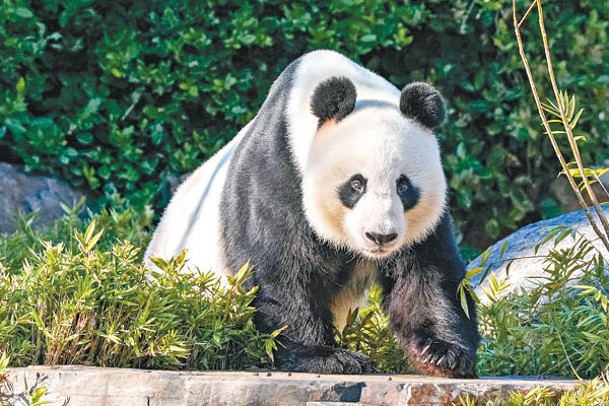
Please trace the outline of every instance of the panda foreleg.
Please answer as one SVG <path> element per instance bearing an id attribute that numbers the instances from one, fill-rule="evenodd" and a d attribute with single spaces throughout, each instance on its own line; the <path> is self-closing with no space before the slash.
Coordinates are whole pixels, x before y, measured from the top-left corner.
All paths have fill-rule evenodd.
<path id="1" fill-rule="evenodd" d="M 468 297 L 469 318 L 465 313 L 457 297 L 457 288 L 464 275 L 464 267 L 453 240 L 449 219 L 445 218 L 433 235 L 421 244 L 406 250 L 397 257 L 389 261 L 381 267 L 380 280 L 384 290 L 384 304 L 400 346 L 418 370 L 424 373 L 438 376 L 460 378 L 476 378 L 476 352 L 479 341 L 476 319 L 475 303 Z"/>

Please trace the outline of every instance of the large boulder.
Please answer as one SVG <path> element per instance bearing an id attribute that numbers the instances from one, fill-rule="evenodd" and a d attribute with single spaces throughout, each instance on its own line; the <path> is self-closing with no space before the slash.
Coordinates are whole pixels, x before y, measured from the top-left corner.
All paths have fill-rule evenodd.
<path id="1" fill-rule="evenodd" d="M 70 187 L 67 183 L 52 177 L 30 176 L 17 167 L 6 163 L 0 163 L 0 233 L 13 233 L 17 228 L 17 221 L 15 217 L 16 213 L 28 214 L 35 210 L 39 211 L 36 218 L 35 225 L 40 227 L 53 224 L 54 220 L 64 214 L 60 202 L 72 207 L 83 195 Z"/>
<path id="2" fill-rule="evenodd" d="M 570 237 L 565 238 L 556 245 L 552 240 L 541 246 L 539 250 L 535 253 L 535 246 L 539 243 L 557 226 L 567 226 L 575 230 L 578 237 L 582 236 L 590 241 L 605 259 L 606 264 L 609 263 L 609 254 L 589 223 L 584 211 L 578 210 L 550 219 L 537 222 L 526 226 L 494 244 L 489 250 L 490 254 L 485 266 L 490 266 L 488 276 L 492 272 L 501 280 L 505 280 L 511 285 L 506 293 L 518 290 L 522 287 L 526 289 L 533 286 L 537 283 L 535 277 L 544 276 L 544 259 L 551 249 L 563 249 L 574 245 L 577 240 Z M 490 276 L 482 281 L 483 272 L 473 277 L 470 281 L 479 297 L 485 298 L 483 287 L 488 286 Z M 481 266 L 483 256 L 479 256 L 467 266 L 468 270 Z M 603 205 L 604 214 L 609 218 L 609 206 Z M 511 259 L 520 258 L 514 261 L 506 274 L 506 269 Z M 593 207 L 589 208 L 596 219 L 597 218 Z M 502 246 L 507 243 L 504 253 L 501 255 Z"/>

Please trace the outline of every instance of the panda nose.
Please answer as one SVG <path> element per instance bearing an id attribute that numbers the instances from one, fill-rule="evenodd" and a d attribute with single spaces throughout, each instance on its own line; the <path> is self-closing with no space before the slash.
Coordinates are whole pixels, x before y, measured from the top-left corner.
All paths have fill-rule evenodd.
<path id="1" fill-rule="evenodd" d="M 370 241 L 372 241 L 378 245 L 383 245 L 392 241 L 396 239 L 397 237 L 397 233 L 383 234 L 371 232 L 366 232 L 365 235 Z"/>

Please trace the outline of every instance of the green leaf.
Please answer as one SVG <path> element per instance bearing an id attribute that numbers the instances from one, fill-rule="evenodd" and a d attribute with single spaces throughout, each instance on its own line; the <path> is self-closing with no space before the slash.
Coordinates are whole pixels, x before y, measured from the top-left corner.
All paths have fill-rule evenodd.
<path id="1" fill-rule="evenodd" d="M 469 317 L 470 319 L 469 307 L 467 301 L 467 295 L 465 290 L 464 288 L 459 290 L 460 302 L 461 306 L 465 313 L 468 319 Z"/>
<path id="2" fill-rule="evenodd" d="M 475 267 L 466 272 L 465 279 L 470 279 L 479 274 L 484 268 L 485 267 L 480 266 L 479 267 Z"/>
<path id="3" fill-rule="evenodd" d="M 18 94 L 23 94 L 25 90 L 26 86 L 26 83 L 24 78 L 22 77 L 20 77 L 15 87 Z"/>
<path id="4" fill-rule="evenodd" d="M 34 15 L 31 10 L 25 7 L 19 7 L 15 9 L 15 14 L 20 17 L 23 18 L 32 18 Z"/>
<path id="5" fill-rule="evenodd" d="M 505 240 L 500 249 L 499 259 L 502 259 L 508 246 L 508 240 Z"/>
<path id="6" fill-rule="evenodd" d="M 491 219 L 486 222 L 485 226 L 485 230 L 489 236 L 493 237 L 494 238 L 498 237 L 500 232 L 500 226 L 499 222 L 495 219 Z"/>
<path id="7" fill-rule="evenodd" d="M 374 34 L 370 33 L 361 37 L 361 41 L 365 43 L 366 42 L 376 42 L 377 40 L 377 36 Z"/>
<path id="8" fill-rule="evenodd" d="M 584 110 L 583 108 L 581 109 L 580 109 L 575 117 L 571 120 L 570 124 L 570 128 L 573 129 L 575 128 Z"/>

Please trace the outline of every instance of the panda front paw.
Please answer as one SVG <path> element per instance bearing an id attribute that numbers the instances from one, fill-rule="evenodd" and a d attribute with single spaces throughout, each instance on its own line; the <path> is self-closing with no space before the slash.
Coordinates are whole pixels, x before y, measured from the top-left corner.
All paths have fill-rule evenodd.
<path id="1" fill-rule="evenodd" d="M 410 348 L 411 359 L 415 367 L 421 372 L 427 374 L 441 377 L 456 378 L 477 378 L 475 359 L 475 352 L 454 344 L 441 340 L 421 340 Z"/>
<path id="2" fill-rule="evenodd" d="M 359 374 L 376 372 L 373 364 L 369 357 L 363 354 L 344 349 L 327 346 L 316 346 L 301 348 L 295 351 L 290 351 L 283 354 L 278 358 L 280 369 L 288 371 L 317 373 L 328 374 Z"/>

